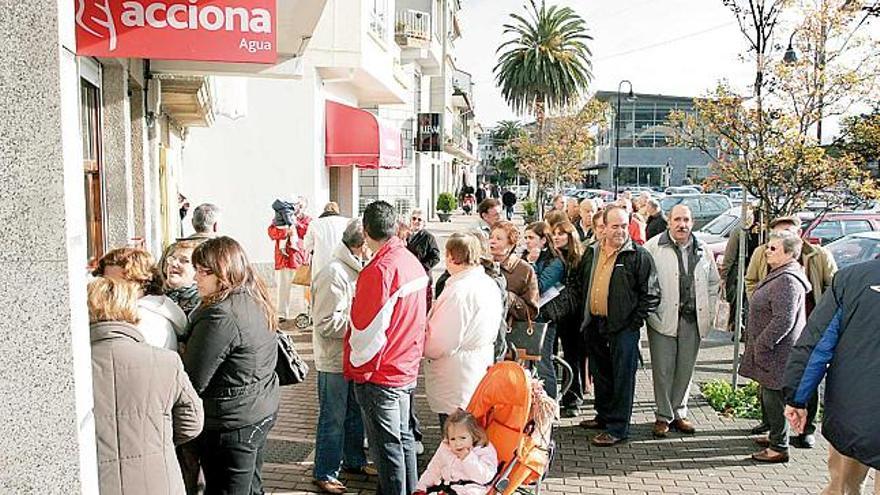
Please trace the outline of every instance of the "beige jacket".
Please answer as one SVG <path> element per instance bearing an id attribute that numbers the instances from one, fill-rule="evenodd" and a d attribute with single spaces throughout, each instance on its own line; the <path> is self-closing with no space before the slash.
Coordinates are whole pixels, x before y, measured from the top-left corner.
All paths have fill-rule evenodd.
<path id="1" fill-rule="evenodd" d="M 312 314 L 314 325 L 312 336 L 314 351 L 315 368 L 320 372 L 335 373 L 343 373 L 343 339 L 350 326 L 350 311 L 358 276 L 362 268 L 361 263 L 341 241 L 332 253 L 332 257 L 328 264 L 315 275 L 312 284 L 313 297 Z"/>
<path id="2" fill-rule="evenodd" d="M 102 322 L 91 325 L 91 340 L 95 423 L 100 493 L 133 495 L 184 494 L 185 490 L 174 447 L 194 438 L 202 431 L 204 417 L 202 403 L 192 386 L 177 353 L 148 345 L 135 326 L 120 322 Z"/>
<path id="3" fill-rule="evenodd" d="M 808 280 L 812 287 L 813 303 L 818 304 L 825 291 L 830 289 L 833 277 L 837 270 L 837 266 L 832 254 L 824 247 L 804 242 L 800 260 L 800 264 L 804 267 Z M 766 244 L 757 247 L 750 261 L 745 277 L 745 284 L 747 296 L 751 298 L 759 282 L 766 278 L 769 271 L 766 255 Z"/>

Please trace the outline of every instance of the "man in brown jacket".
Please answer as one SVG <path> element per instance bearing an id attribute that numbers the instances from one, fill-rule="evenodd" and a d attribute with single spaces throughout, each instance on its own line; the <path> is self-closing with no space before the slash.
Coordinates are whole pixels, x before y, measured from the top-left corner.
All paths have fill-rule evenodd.
<path id="1" fill-rule="evenodd" d="M 101 495 L 116 494 L 134 495 L 181 494 L 186 492 L 174 447 L 195 438 L 202 430 L 204 419 L 203 406 L 188 377 L 178 353 L 148 345 L 137 328 L 137 286 L 99 277 L 89 285 L 89 298 L 94 406 L 100 491 Z"/>
<path id="2" fill-rule="evenodd" d="M 812 287 L 812 291 L 807 294 L 805 301 L 805 311 L 808 318 L 826 291 L 830 288 L 837 266 L 830 252 L 824 247 L 804 242 L 799 260 Z M 749 263 L 745 277 L 746 293 L 750 300 L 756 287 L 769 273 L 769 268 L 767 263 L 766 244 L 756 247 Z M 808 412 L 806 425 L 803 433 L 791 439 L 791 445 L 798 448 L 812 448 L 815 444 L 815 420 L 818 409 L 818 398 L 815 394 L 807 405 Z M 774 219 L 769 225 L 771 232 L 789 231 L 799 237 L 803 234 L 800 225 L 800 220 L 796 217 L 787 216 Z M 762 420 L 762 424 L 755 428 L 753 432 L 760 433 L 767 422 Z"/>

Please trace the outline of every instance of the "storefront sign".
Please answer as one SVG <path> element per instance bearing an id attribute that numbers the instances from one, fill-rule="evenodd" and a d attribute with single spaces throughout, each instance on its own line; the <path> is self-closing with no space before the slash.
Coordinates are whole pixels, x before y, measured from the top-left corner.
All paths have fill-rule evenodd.
<path id="1" fill-rule="evenodd" d="M 103 57 L 235 62 L 274 63 L 277 57 L 276 36 L 276 0 L 74 0 L 76 4 L 76 38 L 78 55 Z"/>
<path id="2" fill-rule="evenodd" d="M 440 127 L 440 113 L 418 113 L 417 130 L 416 151 L 423 152 L 437 152 L 441 151 Z"/>

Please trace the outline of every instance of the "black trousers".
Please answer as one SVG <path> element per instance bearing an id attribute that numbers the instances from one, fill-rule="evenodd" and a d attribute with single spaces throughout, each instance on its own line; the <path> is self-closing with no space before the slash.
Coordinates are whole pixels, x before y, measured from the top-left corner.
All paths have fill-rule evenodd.
<path id="1" fill-rule="evenodd" d="M 206 483 L 205 495 L 221 494 L 226 495 L 260 495 L 264 493 L 261 475 L 264 449 L 268 435 L 276 420 L 276 413 L 256 423 L 232 430 L 204 430 L 197 440 Z"/>
<path id="2" fill-rule="evenodd" d="M 628 438 L 634 398 L 639 352 L 639 331 L 626 330 L 611 334 L 606 333 L 604 327 L 604 319 L 594 317 L 587 329 L 587 343 L 590 373 L 594 381 L 595 408 L 598 420 L 606 425 L 607 432 L 622 440 Z"/>
<path id="3" fill-rule="evenodd" d="M 583 336 L 580 332 L 580 320 L 573 319 L 572 321 L 564 321 L 558 325 L 557 331 L 559 335 L 564 360 L 572 370 L 573 378 L 571 386 L 562 399 L 561 407 L 573 407 L 581 405 L 584 399 L 583 392 L 588 381 L 586 366 L 586 343 Z"/>

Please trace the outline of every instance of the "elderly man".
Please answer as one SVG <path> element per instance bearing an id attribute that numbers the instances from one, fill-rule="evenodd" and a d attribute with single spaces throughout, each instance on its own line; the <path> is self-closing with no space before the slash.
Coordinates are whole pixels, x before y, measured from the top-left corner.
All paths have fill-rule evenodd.
<path id="1" fill-rule="evenodd" d="M 314 327 L 312 337 L 317 375 L 319 410 L 316 438 L 315 462 L 313 472 L 314 482 L 323 492 L 337 494 L 345 493 L 347 487 L 338 479 L 340 467 L 349 472 L 375 474 L 375 469 L 368 466 L 363 450 L 364 428 L 360 411 L 354 395 L 353 383 L 343 377 L 343 339 L 350 325 L 349 313 L 358 275 L 362 268 L 362 261 L 365 257 L 365 240 L 360 220 L 350 220 L 342 233 L 341 242 L 335 246 L 326 264 L 313 278 L 314 302 L 312 312 Z"/>
<path id="2" fill-rule="evenodd" d="M 648 198 L 646 201 L 646 205 L 645 210 L 648 216 L 646 228 L 646 239 L 649 240 L 656 236 L 661 234 L 666 231 L 668 227 L 667 220 L 660 206 L 660 204 L 655 198 Z"/>
<path id="3" fill-rule="evenodd" d="M 579 209 L 579 221 L 575 223 L 575 227 L 578 233 L 579 238 L 582 243 L 591 237 L 592 233 L 592 219 L 597 210 L 594 200 L 586 197 L 580 202 Z"/>
<path id="4" fill-rule="evenodd" d="M 638 346 L 641 328 L 649 314 L 657 308 L 660 300 L 660 290 L 652 257 L 646 250 L 632 241 L 628 235 L 629 215 L 621 206 L 611 206 L 604 211 L 605 239 L 586 251 L 579 266 L 580 293 L 585 306 L 582 327 L 587 343 L 590 373 L 594 380 L 596 418 L 580 423 L 584 428 L 605 430 L 591 440 L 593 445 L 601 447 L 613 446 L 628 438 L 635 390 L 635 378 L 639 356 Z"/>
<path id="5" fill-rule="evenodd" d="M 580 212 L 579 203 L 576 198 L 566 198 L 566 209 L 565 211 L 569 221 L 576 226 L 580 222 Z"/>
<path id="6" fill-rule="evenodd" d="M 218 225 L 220 217 L 221 211 L 219 207 L 213 204 L 208 203 L 204 203 L 199 205 L 194 209 L 192 217 L 192 223 L 195 233 L 184 240 L 204 240 L 212 238 L 218 235 L 219 229 Z"/>
<path id="7" fill-rule="evenodd" d="M 306 252 L 312 253 L 311 262 L 311 276 L 313 282 L 318 274 L 332 259 L 334 251 L 342 238 L 343 232 L 349 223 L 350 219 L 340 215 L 339 206 L 334 202 L 328 202 L 319 218 L 309 223 L 303 242 Z"/>
<path id="8" fill-rule="evenodd" d="M 670 213 L 671 225 L 667 231 L 646 242 L 645 249 L 653 256 L 663 297 L 656 311 L 647 319 L 655 402 L 657 407 L 653 433 L 655 437 L 665 437 L 671 428 L 685 434 L 693 434 L 696 430 L 687 418 L 687 404 L 691 382 L 701 341 L 711 331 L 720 291 L 720 277 L 711 251 L 692 234 L 693 218 L 690 209 L 683 205 L 676 205 Z"/>
<path id="9" fill-rule="evenodd" d="M 397 217 L 394 208 L 385 201 L 376 201 L 366 207 L 363 217 L 367 246 L 375 253 L 358 278 L 351 309 L 351 327 L 345 338 L 343 365 L 345 377 L 355 382 L 355 394 L 362 410 L 369 444 L 375 448 L 374 457 L 379 473 L 378 493 L 390 495 L 408 495 L 414 491 L 417 483 L 416 456 L 410 422 L 411 393 L 415 386 L 424 347 L 426 322 L 425 292 L 428 279 L 421 264 L 397 236 Z"/>
<path id="10" fill-rule="evenodd" d="M 808 318 L 831 286 L 834 275 L 837 270 L 837 265 L 830 252 L 824 247 L 804 242 L 799 260 L 812 287 L 812 292 L 808 293 L 805 302 L 805 311 Z M 758 283 L 766 277 L 770 270 L 767 261 L 766 244 L 756 248 L 749 262 L 745 278 L 746 293 L 750 299 Z M 797 448 L 812 448 L 815 444 L 815 421 L 818 410 L 818 397 L 815 393 L 807 402 L 807 420 L 803 433 L 791 438 L 790 445 Z M 799 219 L 795 217 L 780 217 L 770 222 L 769 226 L 772 232 L 788 231 L 800 238 L 802 232 Z M 767 421 L 763 421 L 754 431 L 764 430 Z"/>

